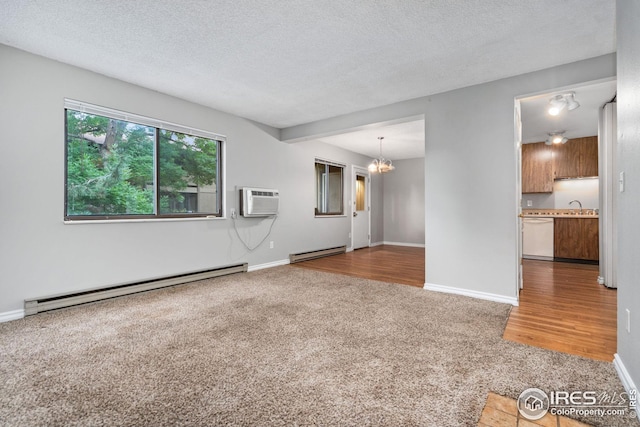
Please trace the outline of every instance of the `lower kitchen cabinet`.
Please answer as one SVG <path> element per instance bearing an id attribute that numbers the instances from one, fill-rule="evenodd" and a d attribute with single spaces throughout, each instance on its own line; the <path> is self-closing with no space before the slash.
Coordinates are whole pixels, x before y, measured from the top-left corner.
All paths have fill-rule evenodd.
<path id="1" fill-rule="evenodd" d="M 582 260 L 595 261 L 599 261 L 599 243 L 598 222 L 598 218 L 555 218 L 554 223 L 554 258 L 560 258 Z"/>

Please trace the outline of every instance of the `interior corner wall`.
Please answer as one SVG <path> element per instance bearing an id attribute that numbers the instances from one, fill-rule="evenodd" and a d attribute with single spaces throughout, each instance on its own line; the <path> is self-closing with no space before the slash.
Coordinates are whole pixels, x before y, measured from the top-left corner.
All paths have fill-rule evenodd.
<path id="1" fill-rule="evenodd" d="M 314 159 L 318 157 L 345 163 L 345 203 L 351 177 L 351 164 L 367 165 L 370 158 L 315 141 L 289 144 L 278 141 L 279 131 L 251 121 L 6 46 L 0 44 L 0 123 L 2 130 L 0 145 L 0 170 L 2 210 L 0 214 L 0 314 L 22 310 L 25 298 L 33 298 L 185 273 L 245 262 L 252 266 L 286 261 L 291 253 L 350 244 L 350 217 L 315 218 Z M 226 212 L 238 205 L 237 186 L 257 186 L 279 189 L 281 196 L 281 209 L 267 243 L 252 251 L 247 250 L 235 235 L 232 219 L 64 224 L 64 97 L 226 135 Z M 239 218 L 237 222 L 240 235 L 251 245 L 257 244 L 268 230 L 271 219 Z M 269 249 L 269 241 L 274 241 L 274 249 Z M 373 192 L 380 191 L 373 182 Z"/>
<path id="2" fill-rule="evenodd" d="M 624 172 L 625 176 L 624 192 L 617 194 L 618 264 L 617 268 L 618 296 L 618 338 L 617 353 L 636 387 L 640 386 L 640 266 L 638 262 L 640 255 L 638 244 L 640 240 L 640 227 L 638 223 L 638 213 L 640 209 L 640 129 L 639 121 L 640 111 L 640 30 L 638 23 L 640 16 L 640 3 L 636 0 L 617 0 L 617 49 L 618 53 L 617 98 L 617 130 L 618 134 L 617 147 L 618 172 Z M 630 313 L 631 332 L 627 332 L 627 309 Z"/>
<path id="3" fill-rule="evenodd" d="M 384 212 L 383 226 L 384 242 L 414 245 L 425 245 L 425 228 L 424 211 L 425 207 L 424 174 L 424 158 L 417 158 L 394 161 L 395 170 L 382 176 L 383 184 Z"/>
<path id="4" fill-rule="evenodd" d="M 370 244 L 379 244 L 383 243 L 384 237 L 384 179 L 382 175 L 378 174 L 371 174 L 371 235 Z"/>

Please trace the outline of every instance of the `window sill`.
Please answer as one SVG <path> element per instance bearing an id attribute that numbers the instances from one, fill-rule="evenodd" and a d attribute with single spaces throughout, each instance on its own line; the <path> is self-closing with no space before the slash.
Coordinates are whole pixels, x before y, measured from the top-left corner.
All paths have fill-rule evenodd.
<path id="1" fill-rule="evenodd" d="M 225 217 L 215 217 L 210 217 L 181 218 L 155 218 L 133 219 L 123 219 L 85 220 L 65 220 L 62 222 L 66 225 L 79 225 L 92 224 L 135 223 L 144 223 L 167 222 L 201 221 L 218 220 L 228 219 Z"/>
<path id="2" fill-rule="evenodd" d="M 349 216 L 347 215 L 341 214 L 343 215 L 315 215 L 315 218 L 343 218 Z"/>

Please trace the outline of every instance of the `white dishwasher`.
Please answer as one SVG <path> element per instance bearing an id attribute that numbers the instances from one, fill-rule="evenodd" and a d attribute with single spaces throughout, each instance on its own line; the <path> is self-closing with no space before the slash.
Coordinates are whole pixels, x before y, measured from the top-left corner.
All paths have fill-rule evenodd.
<path id="1" fill-rule="evenodd" d="M 553 260 L 554 254 L 554 218 L 537 218 L 525 217 L 523 220 L 523 258 L 545 260 Z"/>

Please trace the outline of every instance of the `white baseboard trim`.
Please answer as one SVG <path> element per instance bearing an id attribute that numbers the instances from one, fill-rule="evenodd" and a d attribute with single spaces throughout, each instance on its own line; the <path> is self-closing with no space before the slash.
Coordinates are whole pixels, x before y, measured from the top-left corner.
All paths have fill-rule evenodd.
<path id="1" fill-rule="evenodd" d="M 425 283 L 423 287 L 424 289 L 438 292 L 454 294 L 466 296 L 474 298 L 509 304 L 515 306 L 519 306 L 517 297 L 509 297 L 501 295 L 465 289 L 439 285 L 435 284 Z"/>
<path id="2" fill-rule="evenodd" d="M 412 247 L 425 248 L 425 244 L 410 243 L 398 242 L 384 241 L 380 244 L 386 245 L 399 246 Z"/>
<path id="3" fill-rule="evenodd" d="M 372 247 L 379 246 L 384 244 L 384 242 L 376 242 L 374 243 L 370 243 L 370 247 Z"/>
<path id="4" fill-rule="evenodd" d="M 18 309 L 20 310 L 16 310 L 0 313 L 0 323 L 15 320 L 21 319 L 25 317 L 25 313 L 24 309 Z"/>
<path id="5" fill-rule="evenodd" d="M 262 264 L 252 265 L 248 266 L 248 267 L 247 271 L 250 272 L 258 270 L 276 267 L 290 264 L 290 263 L 289 259 L 283 259 L 285 260 L 280 260 Z"/>
<path id="6" fill-rule="evenodd" d="M 632 390 L 636 390 L 637 394 L 638 390 L 633 380 L 627 370 L 618 353 L 614 354 L 613 365 L 620 379 L 625 390 L 629 394 Z M 640 411 L 636 410 L 636 414 L 640 422 Z"/>

